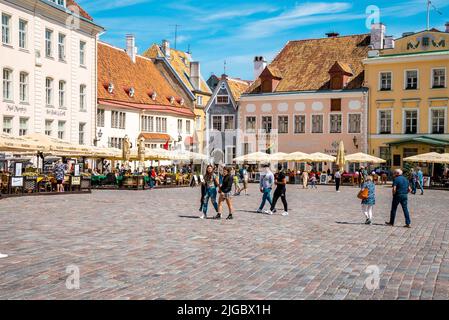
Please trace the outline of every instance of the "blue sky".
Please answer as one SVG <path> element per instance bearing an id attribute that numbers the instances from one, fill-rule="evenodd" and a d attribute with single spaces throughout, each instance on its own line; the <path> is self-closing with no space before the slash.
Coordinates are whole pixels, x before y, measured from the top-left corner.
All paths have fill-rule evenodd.
<path id="1" fill-rule="evenodd" d="M 125 34 L 134 33 L 140 54 L 153 43 L 160 43 L 164 38 L 174 42 L 174 25 L 179 23 L 178 42 L 178 49 L 185 50 L 190 46 L 194 59 L 201 62 L 202 74 L 207 79 L 212 72 L 218 75 L 223 73 L 225 59 L 227 63 L 227 75 L 253 80 L 253 56 L 264 55 L 270 62 L 289 40 L 323 37 L 326 32 L 334 31 L 344 35 L 370 32 L 366 26 L 367 12 L 375 12 L 377 7 L 380 13 L 380 21 L 387 25 L 387 33 L 398 37 L 404 32 L 422 30 L 426 28 L 426 0 L 383 0 L 333 1 L 247 0 L 243 1 L 229 0 L 215 1 L 193 0 L 77 0 L 92 15 L 95 21 L 107 30 L 101 40 L 123 48 L 125 44 Z M 449 20 L 449 0 L 432 0 L 433 4 L 438 8 L 442 15 L 433 10 L 431 14 L 431 26 L 444 30 L 444 23 Z"/>

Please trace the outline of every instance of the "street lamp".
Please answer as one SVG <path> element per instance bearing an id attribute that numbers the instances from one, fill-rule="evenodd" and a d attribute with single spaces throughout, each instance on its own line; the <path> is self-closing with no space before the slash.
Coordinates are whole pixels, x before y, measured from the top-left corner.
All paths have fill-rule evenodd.
<path id="1" fill-rule="evenodd" d="M 355 135 L 353 139 L 354 146 L 358 149 L 359 148 L 358 141 L 357 137 Z"/>
<path id="2" fill-rule="evenodd" d="M 97 146 L 98 142 L 99 141 L 100 141 L 103 135 L 103 132 L 100 130 L 102 129 L 100 129 L 97 134 L 94 140 L 94 145 Z"/>

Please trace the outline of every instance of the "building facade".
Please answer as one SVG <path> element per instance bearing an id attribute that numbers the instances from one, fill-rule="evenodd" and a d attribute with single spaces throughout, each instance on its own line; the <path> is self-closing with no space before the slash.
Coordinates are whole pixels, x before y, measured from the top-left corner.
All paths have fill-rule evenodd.
<path id="1" fill-rule="evenodd" d="M 449 94 L 447 74 L 449 67 L 449 26 L 445 33 L 435 29 L 414 33 L 407 33 L 395 41 L 394 48 L 383 48 L 371 51 L 368 58 L 364 62 L 366 70 L 366 78 L 370 93 L 369 153 L 387 160 L 389 167 L 396 168 L 403 167 L 403 159 L 410 156 L 434 151 L 439 152 L 449 152 L 449 127 L 448 112 Z"/>
<path id="2" fill-rule="evenodd" d="M 98 145 L 102 147 L 109 147 L 122 148 L 124 138 L 128 136 L 133 148 L 137 148 L 139 139 L 143 137 L 147 148 L 164 148 L 167 144 L 169 149 L 187 150 L 184 141 L 193 135 L 195 114 L 185 103 L 184 99 L 180 97 L 170 83 L 160 72 L 152 59 L 137 55 L 134 36 L 127 35 L 127 46 L 125 50 L 100 42 L 98 46 L 98 92 L 97 125 Z"/>
<path id="3" fill-rule="evenodd" d="M 206 154 L 212 157 L 215 163 L 232 164 L 237 154 L 237 140 L 239 124 L 238 119 L 238 112 L 240 95 L 248 89 L 250 82 L 238 79 L 231 78 L 226 75 L 222 75 L 221 79 L 217 84 L 210 100 L 205 109 L 206 115 Z"/>
<path id="4" fill-rule="evenodd" d="M 212 92 L 202 76 L 201 71 L 200 62 L 193 60 L 190 52 L 186 52 L 170 48 L 170 41 L 164 40 L 161 45 L 154 44 L 144 52 L 143 56 L 153 59 L 161 72 L 169 79 L 173 82 L 173 86 L 179 88 L 179 94 L 185 95 L 186 101 L 192 99 L 192 110 L 195 115 L 194 133 L 192 137 L 185 141 L 186 146 L 193 151 L 203 153 L 205 145 L 205 131 L 206 127 L 205 114 L 205 108 L 211 97 Z"/>
<path id="5" fill-rule="evenodd" d="M 98 34 L 104 30 L 94 23 L 91 17 L 72 0 L 56 0 L 52 1 L 42 0 L 0 0 L 0 12 L 2 24 L 2 46 L 0 46 L 0 67 L 2 75 L 2 96 L 0 100 L 0 112 L 2 131 L 16 136 L 21 136 L 33 133 L 41 133 L 78 144 L 93 145 L 95 137 L 96 84 L 96 63 Z"/>
<path id="6" fill-rule="evenodd" d="M 256 81 L 240 99 L 239 120 L 244 134 L 238 143 L 243 154 L 258 151 L 280 152 L 289 153 L 300 151 L 307 153 L 321 152 L 336 155 L 340 141 L 344 142 L 347 153 L 366 152 L 368 148 L 367 141 L 368 90 L 364 86 L 364 73 L 362 61 L 366 58 L 371 42 L 371 35 L 367 34 L 341 37 L 336 34 L 328 34 L 327 38 L 296 41 L 290 41 L 268 67 L 263 57 L 256 57 L 254 63 Z"/>

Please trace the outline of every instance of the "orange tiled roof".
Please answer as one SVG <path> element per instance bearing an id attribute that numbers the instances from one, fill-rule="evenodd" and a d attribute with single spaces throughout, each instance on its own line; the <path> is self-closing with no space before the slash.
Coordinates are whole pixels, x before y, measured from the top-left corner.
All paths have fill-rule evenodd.
<path id="1" fill-rule="evenodd" d="M 117 101 L 136 104 L 157 105 L 171 107 L 176 107 L 181 110 L 191 110 L 181 104 L 181 98 L 177 96 L 176 92 L 158 70 L 151 59 L 139 56 L 135 57 L 137 62 L 133 63 L 128 55 L 125 51 L 100 42 L 98 45 L 98 99 Z M 108 92 L 108 86 L 110 82 L 114 85 L 114 90 L 112 94 Z M 135 91 L 134 97 L 130 97 L 129 92 L 131 86 Z M 152 93 L 156 93 L 155 101 L 151 97 Z M 172 104 L 170 101 L 171 97 L 175 98 Z"/>
<path id="2" fill-rule="evenodd" d="M 353 75 L 349 80 L 347 89 L 357 89 L 363 87 L 364 77 L 364 69 L 362 60 L 366 58 L 369 50 L 370 38 L 369 34 L 356 35 L 317 39 L 311 39 L 296 41 L 290 41 L 287 44 L 269 66 L 273 70 L 278 70 L 282 79 L 274 92 L 321 90 L 329 89 L 330 76 L 329 71 L 336 61 L 346 70 L 350 70 Z M 256 79 L 258 80 L 248 89 L 247 93 L 256 93 L 260 92 L 260 79 Z"/>
<path id="3" fill-rule="evenodd" d="M 179 50 L 170 49 L 170 57 L 169 61 L 172 66 L 185 85 L 192 91 L 196 90 L 195 89 L 189 79 L 190 75 L 190 63 L 192 60 L 191 56 L 187 53 Z M 158 44 L 154 44 L 142 54 L 144 56 L 150 58 L 155 58 L 164 56 Z M 210 89 L 206 82 L 202 79 L 200 79 L 200 91 L 212 94 Z"/>
<path id="4" fill-rule="evenodd" d="M 76 7 L 79 11 L 80 16 L 81 16 L 91 21 L 93 21 L 93 19 L 78 3 L 74 0 L 67 0 L 66 3 L 68 9 L 70 9 L 70 6 L 72 6 Z M 72 11 L 73 13 L 73 10 Z"/>
<path id="5" fill-rule="evenodd" d="M 239 100 L 241 96 L 249 87 L 251 83 L 251 81 L 247 81 L 238 79 L 228 78 L 227 81 L 229 87 L 231 91 L 231 93 L 235 101 L 239 101 Z"/>

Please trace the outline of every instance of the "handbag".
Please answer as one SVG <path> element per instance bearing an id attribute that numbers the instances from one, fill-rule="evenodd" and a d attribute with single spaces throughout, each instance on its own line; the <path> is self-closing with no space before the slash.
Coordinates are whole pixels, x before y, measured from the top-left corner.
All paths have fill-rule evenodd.
<path id="1" fill-rule="evenodd" d="M 357 196 L 359 199 L 364 200 L 368 199 L 369 195 L 369 190 L 367 189 L 363 189 L 362 191 L 361 189 Z"/>

